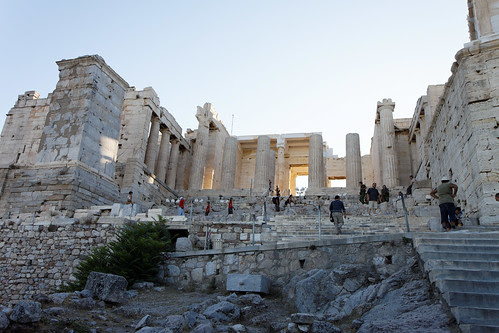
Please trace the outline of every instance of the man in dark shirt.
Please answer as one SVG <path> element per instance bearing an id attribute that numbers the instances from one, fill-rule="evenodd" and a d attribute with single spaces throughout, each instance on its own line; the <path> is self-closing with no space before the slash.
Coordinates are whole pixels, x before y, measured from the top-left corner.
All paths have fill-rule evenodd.
<path id="1" fill-rule="evenodd" d="M 361 182 L 359 182 L 360 189 L 359 194 L 359 200 L 362 204 L 366 204 L 366 193 L 367 187 Z"/>
<path id="2" fill-rule="evenodd" d="M 341 234 L 341 227 L 343 226 L 344 222 L 344 216 L 346 219 L 346 211 L 343 203 L 340 199 L 340 195 L 336 195 L 333 201 L 331 202 L 330 207 L 331 216 L 334 220 L 334 222 L 336 229 L 336 234 Z"/>
<path id="3" fill-rule="evenodd" d="M 376 212 L 380 197 L 380 193 L 379 192 L 376 188 L 376 183 L 373 183 L 371 189 L 370 187 L 367 191 L 367 198 L 369 207 L 368 210 L 368 214 L 371 215 L 371 210 L 373 210 L 373 214 L 376 215 Z"/>

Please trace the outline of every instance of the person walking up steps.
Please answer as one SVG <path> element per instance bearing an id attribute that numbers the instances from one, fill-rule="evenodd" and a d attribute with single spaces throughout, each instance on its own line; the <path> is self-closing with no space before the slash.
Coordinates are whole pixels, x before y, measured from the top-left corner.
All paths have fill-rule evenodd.
<path id="1" fill-rule="evenodd" d="M 449 231 L 456 226 L 457 219 L 455 213 L 454 197 L 456 196 L 458 189 L 457 185 L 451 183 L 449 177 L 443 177 L 441 180 L 442 183 L 432 190 L 430 194 L 432 197 L 439 200 L 439 204 L 441 216 L 441 222 L 442 226 L 445 230 Z"/>
<path id="2" fill-rule="evenodd" d="M 329 208 L 330 210 L 331 216 L 335 225 L 336 230 L 336 234 L 341 234 L 341 227 L 343 226 L 344 222 L 344 218 L 346 218 L 346 211 L 343 203 L 340 199 L 340 195 L 336 195 L 331 203 Z"/>

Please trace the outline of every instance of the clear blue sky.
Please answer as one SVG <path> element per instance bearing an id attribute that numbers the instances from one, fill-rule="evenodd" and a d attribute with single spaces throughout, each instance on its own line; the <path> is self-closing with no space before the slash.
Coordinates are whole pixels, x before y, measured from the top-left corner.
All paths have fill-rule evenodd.
<path id="1" fill-rule="evenodd" d="M 131 85 L 141 89 L 151 85 L 159 95 L 162 105 L 172 113 L 182 128 L 198 128 L 195 116 L 196 106 L 211 101 L 230 132 L 234 114 L 233 135 L 306 132 L 321 132 L 336 155 L 344 156 L 346 133 L 355 132 L 360 133 L 362 154 L 368 154 L 372 134 L 377 101 L 391 97 L 396 103 L 394 116 L 398 118 L 411 117 L 418 98 L 425 93 L 427 85 L 446 83 L 455 54 L 468 41 L 466 0 L 429 0 L 407 1 L 396 0 L 262 1 L 52 1 L 35 2 L 0 0 L 1 53 L 0 126 L 19 95 L 28 90 L 36 90 L 44 97 L 54 90 L 59 75 L 55 61 L 90 54 L 98 54 Z"/>

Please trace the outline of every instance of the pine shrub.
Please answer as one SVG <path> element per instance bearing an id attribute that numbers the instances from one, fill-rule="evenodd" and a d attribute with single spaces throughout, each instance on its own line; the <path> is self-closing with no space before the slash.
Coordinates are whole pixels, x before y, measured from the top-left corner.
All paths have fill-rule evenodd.
<path id="1" fill-rule="evenodd" d="M 133 223 L 124 225 L 119 231 L 115 240 L 104 246 L 95 248 L 90 255 L 80 262 L 76 268 L 74 275 L 76 280 L 68 284 L 67 290 L 82 290 L 86 284 L 86 280 L 90 272 L 94 271 L 119 275 L 126 278 L 130 286 L 139 281 L 148 281 L 155 280 L 159 269 L 159 264 L 161 260 L 161 253 L 172 250 L 172 243 L 170 233 L 163 217 L 158 216 L 158 221 L 151 223 Z"/>

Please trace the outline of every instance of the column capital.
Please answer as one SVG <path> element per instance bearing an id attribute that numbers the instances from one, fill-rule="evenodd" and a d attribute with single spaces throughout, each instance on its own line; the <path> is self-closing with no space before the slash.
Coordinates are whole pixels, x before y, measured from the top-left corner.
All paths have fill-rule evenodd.
<path id="1" fill-rule="evenodd" d="M 393 102 L 391 98 L 387 98 L 389 99 L 384 99 L 380 102 L 379 100 L 377 103 L 377 111 L 379 111 L 382 109 L 390 109 L 393 111 L 395 107 L 395 102 Z"/>

